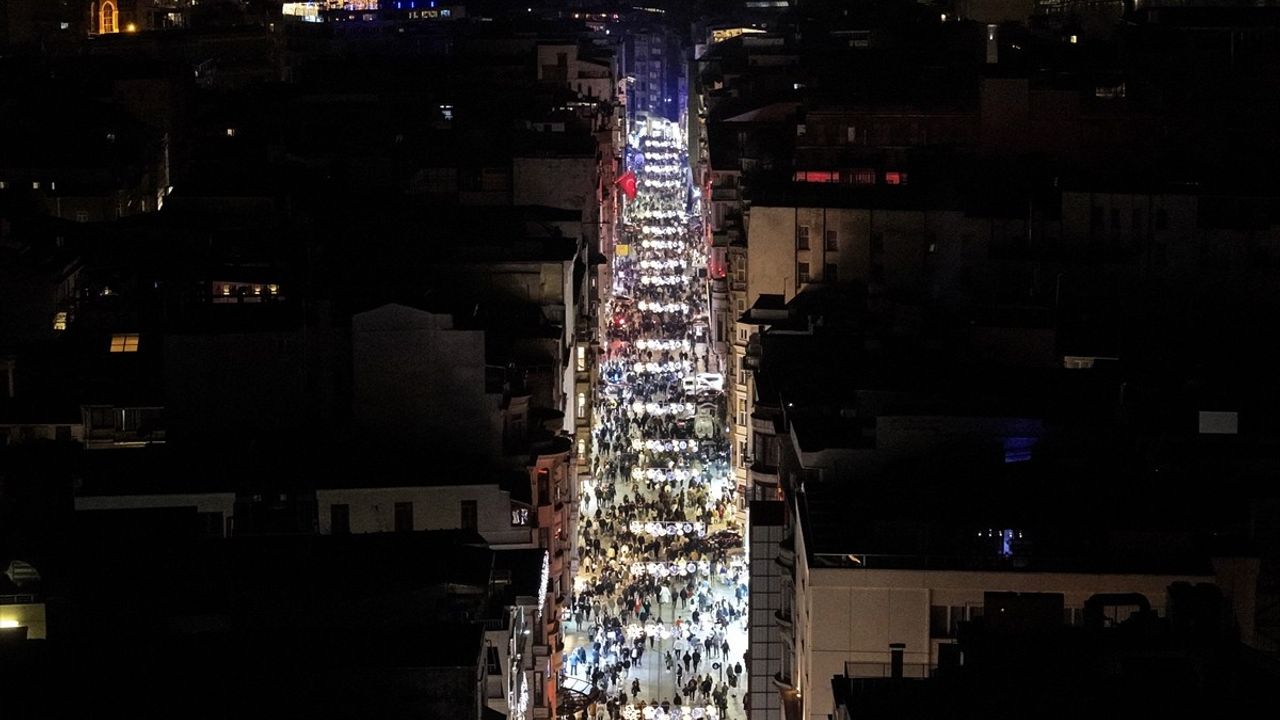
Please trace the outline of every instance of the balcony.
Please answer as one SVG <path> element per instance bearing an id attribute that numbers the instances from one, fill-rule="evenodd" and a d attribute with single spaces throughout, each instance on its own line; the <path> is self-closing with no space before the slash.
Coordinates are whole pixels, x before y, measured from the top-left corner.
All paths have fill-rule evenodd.
<path id="1" fill-rule="evenodd" d="M 775 465 L 767 465 L 759 461 L 754 461 L 749 468 L 749 478 L 754 485 L 772 488 L 779 487 L 779 482 L 778 467 Z"/>
<path id="2" fill-rule="evenodd" d="M 776 688 L 781 691 L 789 691 L 794 692 L 796 689 L 790 677 L 788 676 L 784 676 L 782 672 L 777 672 L 771 679 Z"/>
<path id="3" fill-rule="evenodd" d="M 777 436 L 777 428 L 773 415 L 775 411 L 768 411 L 762 406 L 754 407 L 750 417 L 750 424 L 753 432 L 771 436 Z"/>
<path id="4" fill-rule="evenodd" d="M 779 554 L 778 558 L 781 563 L 788 567 L 794 568 L 795 560 L 794 537 L 792 536 L 785 539 L 779 543 Z"/>
<path id="5" fill-rule="evenodd" d="M 793 627 L 793 625 L 790 610 L 779 609 L 774 612 L 774 617 L 778 624 L 784 635 L 790 633 Z"/>

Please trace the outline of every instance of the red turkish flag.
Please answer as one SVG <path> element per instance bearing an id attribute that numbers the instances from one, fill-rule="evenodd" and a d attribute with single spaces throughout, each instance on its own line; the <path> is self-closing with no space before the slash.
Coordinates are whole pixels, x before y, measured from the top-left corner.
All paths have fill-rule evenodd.
<path id="1" fill-rule="evenodd" d="M 629 199 L 635 199 L 637 192 L 637 178 L 634 171 L 628 171 L 614 182 L 620 186 Z"/>

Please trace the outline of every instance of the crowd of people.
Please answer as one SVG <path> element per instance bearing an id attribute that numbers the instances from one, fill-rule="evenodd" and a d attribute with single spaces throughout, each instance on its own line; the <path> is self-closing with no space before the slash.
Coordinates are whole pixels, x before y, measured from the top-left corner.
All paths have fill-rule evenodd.
<path id="1" fill-rule="evenodd" d="M 573 596 L 569 604 L 564 671 L 591 683 L 599 694 L 592 710 L 597 720 L 745 717 L 745 645 L 747 578 L 741 525 L 722 424 L 723 404 L 719 389 L 696 381 L 707 374 L 705 248 L 694 214 L 679 134 L 674 123 L 650 122 L 634 142 L 639 194 L 628 204 L 624 215 L 627 251 L 615 257 L 613 294 L 606 316 L 608 342 L 600 366 L 601 385 L 593 430 L 592 479 L 582 487 L 578 565 Z"/>

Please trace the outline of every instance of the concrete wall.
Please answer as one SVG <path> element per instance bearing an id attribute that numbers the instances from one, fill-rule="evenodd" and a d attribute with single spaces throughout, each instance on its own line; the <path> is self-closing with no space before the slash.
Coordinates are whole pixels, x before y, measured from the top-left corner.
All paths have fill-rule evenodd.
<path id="1" fill-rule="evenodd" d="M 352 488 L 317 490 L 318 528 L 321 535 L 332 534 L 331 507 L 336 504 L 348 505 L 351 534 L 395 531 L 395 504 L 399 502 L 413 502 L 413 530 L 461 529 L 461 501 L 475 500 L 477 507 L 478 532 L 492 545 L 530 545 L 532 531 L 527 527 L 512 527 L 510 496 L 495 485 L 454 485 L 426 487 Z"/>
<path id="2" fill-rule="evenodd" d="M 749 309 L 761 294 L 783 294 L 788 301 L 796 294 L 795 261 L 796 208 L 756 206 L 752 208 L 747 248 L 747 281 L 746 304 Z"/>
<path id="3" fill-rule="evenodd" d="M 586 211 L 588 203 L 595 202 L 598 179 L 597 159 L 593 156 L 575 157 L 513 157 L 513 205 L 538 205 L 562 209 Z"/>
<path id="4" fill-rule="evenodd" d="M 235 497 L 233 492 L 220 493 L 129 495 L 99 496 L 84 496 L 76 497 L 74 502 L 76 511 L 195 507 L 197 512 L 219 512 L 225 518 L 233 516 Z"/>
<path id="5" fill-rule="evenodd" d="M 985 592 L 1062 593 L 1065 608 L 1081 608 L 1093 593 L 1144 593 L 1157 613 L 1164 615 L 1168 585 L 1176 582 L 1203 583 L 1215 580 L 1210 576 L 1130 575 L 1057 573 L 1019 573 L 816 568 L 803 572 L 808 582 L 797 586 L 797 600 L 806 610 L 797 613 L 797 636 L 805 639 L 808 650 L 803 674 L 796 678 L 805 698 L 805 713 L 815 720 L 826 717 L 832 706 L 830 677 L 844 674 L 846 662 L 889 663 L 889 643 L 906 642 L 905 663 L 937 664 L 937 645 L 949 641 L 930 639 L 929 606 L 983 606 Z M 798 566 L 805 562 L 798 556 Z"/>
<path id="6" fill-rule="evenodd" d="M 47 639 L 47 625 L 45 603 L 40 603 L 28 603 L 0 604 L 0 624 L 7 625 L 14 623 L 20 627 L 27 627 L 27 639 Z"/>
<path id="7" fill-rule="evenodd" d="M 455 331 L 450 316 L 434 314 L 399 305 L 387 305 L 352 318 L 353 370 L 353 408 L 356 421 L 363 430 L 383 439 L 453 447 L 461 451 L 492 456 L 500 447 L 500 420 L 494 400 L 485 394 L 484 334 L 480 331 Z"/>

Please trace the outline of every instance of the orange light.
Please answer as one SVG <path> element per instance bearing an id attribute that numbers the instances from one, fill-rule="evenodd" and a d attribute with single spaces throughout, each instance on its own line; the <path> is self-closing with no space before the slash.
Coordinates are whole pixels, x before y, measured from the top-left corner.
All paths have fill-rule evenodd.
<path id="1" fill-rule="evenodd" d="M 127 33 L 133 33 L 137 31 L 137 27 L 135 23 L 128 23 L 125 29 Z"/>

